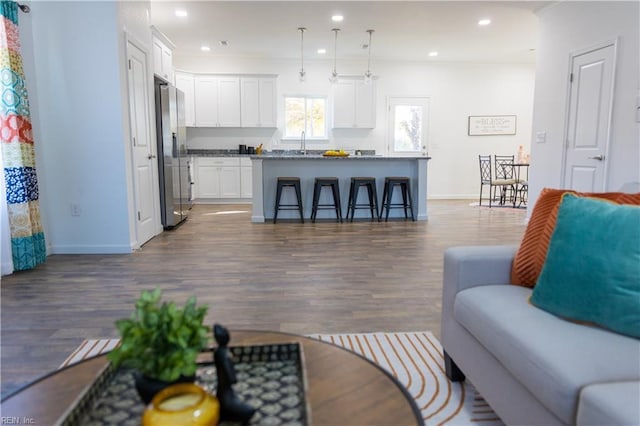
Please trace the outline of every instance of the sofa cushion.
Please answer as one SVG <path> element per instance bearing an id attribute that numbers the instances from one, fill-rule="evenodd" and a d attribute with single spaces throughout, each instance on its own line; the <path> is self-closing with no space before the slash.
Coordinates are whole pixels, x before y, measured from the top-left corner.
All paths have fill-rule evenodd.
<path id="1" fill-rule="evenodd" d="M 627 381 L 625 382 L 601 383 L 587 386 L 581 391 L 576 423 L 577 426 L 627 425 L 640 425 L 640 381 Z"/>
<path id="2" fill-rule="evenodd" d="M 454 305 L 454 318 L 468 331 L 518 380 L 546 407 L 566 424 L 574 423 L 579 393 L 582 387 L 594 383 L 621 380 L 640 379 L 640 340 L 614 333 L 598 328 L 563 320 L 530 304 L 528 300 L 532 290 L 520 286 L 500 285 L 471 287 L 458 293 Z"/>
<path id="3" fill-rule="evenodd" d="M 640 193 L 629 194 L 620 192 L 598 193 L 579 193 L 571 190 L 543 188 L 535 204 L 520 245 L 513 262 L 511 276 L 511 283 L 531 288 L 535 286 L 545 260 L 550 239 L 556 224 L 556 218 L 562 195 L 568 192 L 581 196 L 597 197 L 622 204 L 640 205 Z"/>
<path id="4" fill-rule="evenodd" d="M 547 311 L 569 319 L 589 322 L 629 336 L 640 338 L 640 207 L 621 205 L 592 198 L 582 198 L 568 193 L 563 196 L 557 217 L 557 224 L 550 243 L 546 260 L 532 295 L 531 303 Z"/>

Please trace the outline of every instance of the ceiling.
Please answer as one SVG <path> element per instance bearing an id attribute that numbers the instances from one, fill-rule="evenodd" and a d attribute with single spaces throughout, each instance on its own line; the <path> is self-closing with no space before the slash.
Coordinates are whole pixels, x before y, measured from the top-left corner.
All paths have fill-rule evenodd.
<path id="1" fill-rule="evenodd" d="M 362 45 L 368 42 L 367 29 L 374 29 L 371 47 L 371 60 L 483 62 L 535 62 L 535 51 L 537 36 L 537 18 L 534 12 L 550 2 L 531 1 L 270 1 L 177 1 L 151 0 L 151 23 L 175 44 L 174 54 L 283 59 L 300 58 L 300 33 L 297 27 L 307 27 L 304 36 L 304 60 L 324 59 L 332 61 L 334 53 L 334 35 L 332 28 L 340 28 L 337 45 L 337 58 L 344 60 L 367 60 L 367 50 Z M 330 20 L 333 14 L 342 14 L 345 20 L 336 24 Z M 492 19 L 489 26 L 479 26 L 478 21 L 484 18 Z M 178 9 L 186 10 L 188 17 L 177 17 L 174 12 Z M 210 46 L 211 52 L 201 52 L 200 47 L 204 44 Z M 326 48 L 325 56 L 317 53 L 318 48 Z M 225 47 L 220 45 L 220 40 L 227 40 L 229 45 Z M 428 55 L 433 51 L 439 52 L 435 58 Z"/>

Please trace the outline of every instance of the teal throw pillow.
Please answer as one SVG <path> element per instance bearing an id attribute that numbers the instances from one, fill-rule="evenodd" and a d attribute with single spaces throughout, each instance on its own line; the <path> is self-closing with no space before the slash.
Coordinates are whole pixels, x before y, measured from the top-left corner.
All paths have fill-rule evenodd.
<path id="1" fill-rule="evenodd" d="M 531 297 L 531 303 L 544 310 L 567 319 L 589 322 L 622 334 L 640 338 L 640 206 L 621 205 L 606 201 L 580 197 L 568 193 L 564 195 L 559 208 L 556 227 L 552 236 L 544 265 Z"/>

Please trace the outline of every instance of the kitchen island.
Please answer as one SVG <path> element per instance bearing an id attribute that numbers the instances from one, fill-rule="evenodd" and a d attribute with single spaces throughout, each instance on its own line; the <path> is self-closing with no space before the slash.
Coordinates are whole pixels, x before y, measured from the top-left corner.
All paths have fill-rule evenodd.
<path id="1" fill-rule="evenodd" d="M 350 182 L 350 177 L 376 177 L 379 207 L 381 207 L 385 176 L 405 176 L 411 178 L 411 193 L 416 220 L 422 221 L 427 219 L 427 164 L 430 157 L 423 156 L 405 157 L 370 156 L 324 157 L 320 155 L 265 155 L 252 155 L 252 182 L 253 188 L 252 211 L 252 222 L 260 223 L 273 220 L 274 213 L 277 177 L 300 177 L 301 183 L 302 201 L 305 219 L 310 218 L 312 205 L 314 180 L 317 177 L 339 177 L 339 183 L 343 217 L 346 215 Z M 281 210 L 278 214 L 278 220 L 299 219 L 298 211 L 291 210 Z M 293 190 L 284 190 L 282 196 L 281 204 L 295 204 L 295 196 Z M 317 219 L 335 219 L 335 212 L 328 210 L 318 210 Z M 325 204 L 333 202 L 329 189 L 321 192 L 320 204 Z M 354 218 L 371 218 L 368 209 L 357 209 Z M 404 211 L 400 209 L 391 209 L 389 218 L 404 218 Z M 367 200 L 366 189 L 362 188 L 359 194 L 359 204 Z M 401 199 L 401 191 L 396 187 L 393 196 L 394 203 Z"/>

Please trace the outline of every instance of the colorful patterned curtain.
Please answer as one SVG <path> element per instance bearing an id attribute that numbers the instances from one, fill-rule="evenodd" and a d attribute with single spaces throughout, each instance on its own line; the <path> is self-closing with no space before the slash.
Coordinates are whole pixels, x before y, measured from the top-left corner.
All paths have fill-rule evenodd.
<path id="1" fill-rule="evenodd" d="M 45 241 L 40 219 L 37 182 L 32 130 L 19 38 L 18 23 L 18 5 L 14 1 L 2 0 L 0 14 L 0 139 L 6 189 L 6 196 L 11 238 L 12 256 L 15 270 L 30 269 L 45 261 L 46 255 Z"/>

